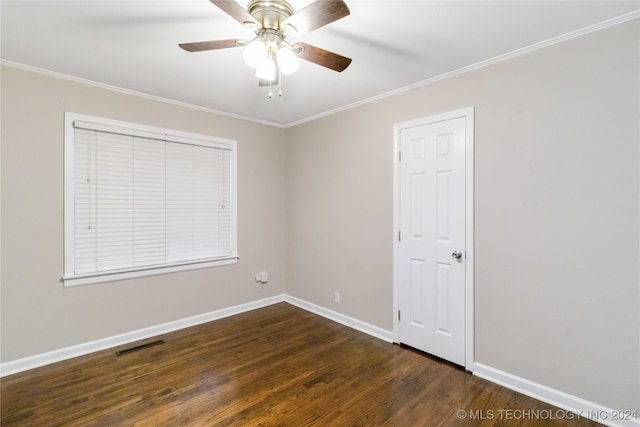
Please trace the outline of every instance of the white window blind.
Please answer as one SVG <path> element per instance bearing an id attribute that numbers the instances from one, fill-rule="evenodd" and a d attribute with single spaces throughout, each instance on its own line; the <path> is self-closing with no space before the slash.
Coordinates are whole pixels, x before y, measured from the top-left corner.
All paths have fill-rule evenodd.
<path id="1" fill-rule="evenodd" d="M 73 177 L 72 187 L 67 183 L 66 190 L 73 194 L 72 200 L 67 200 L 65 216 L 71 214 L 73 220 L 65 218 L 67 227 L 73 224 L 72 236 L 66 235 L 66 255 L 64 279 L 72 284 L 85 284 L 177 270 L 182 266 L 199 267 L 213 265 L 218 261 L 238 258 L 235 252 L 235 144 L 216 139 L 207 141 L 206 137 L 193 138 L 181 133 L 171 135 L 168 131 L 147 128 L 88 122 L 75 119 L 71 116 L 66 130 L 73 133 L 72 147 L 67 146 L 67 164 L 73 158 L 72 165 L 67 165 L 67 178 Z"/>

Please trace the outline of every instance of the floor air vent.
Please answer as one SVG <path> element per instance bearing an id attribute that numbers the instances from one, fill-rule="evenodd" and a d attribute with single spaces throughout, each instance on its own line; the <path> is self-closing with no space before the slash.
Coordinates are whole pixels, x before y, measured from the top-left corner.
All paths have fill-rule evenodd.
<path id="1" fill-rule="evenodd" d="M 155 341 L 144 344 L 126 349 L 115 352 L 117 356 L 121 356 L 134 352 L 152 347 L 158 345 L 163 344 L 166 342 L 163 340 L 159 340 Z"/>

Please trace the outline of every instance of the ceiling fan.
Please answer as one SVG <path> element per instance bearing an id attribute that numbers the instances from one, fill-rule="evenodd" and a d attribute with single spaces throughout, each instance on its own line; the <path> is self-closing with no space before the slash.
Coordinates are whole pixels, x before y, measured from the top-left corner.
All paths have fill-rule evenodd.
<path id="1" fill-rule="evenodd" d="M 246 63 L 255 69 L 261 86 L 269 86 L 278 84 L 280 75 L 288 75 L 296 71 L 299 66 L 298 58 L 341 72 L 349 66 L 352 59 L 306 43 L 298 42 L 291 44 L 286 40 L 287 36 L 299 36 L 324 26 L 349 15 L 350 11 L 345 2 L 341 0 L 317 0 L 295 13 L 291 5 L 284 0 L 251 0 L 246 10 L 233 0 L 209 0 L 216 6 L 234 19 L 255 32 L 255 38 L 249 41 L 242 39 L 229 39 L 178 44 L 183 49 L 190 52 L 196 52 L 246 46 L 243 56 Z"/>

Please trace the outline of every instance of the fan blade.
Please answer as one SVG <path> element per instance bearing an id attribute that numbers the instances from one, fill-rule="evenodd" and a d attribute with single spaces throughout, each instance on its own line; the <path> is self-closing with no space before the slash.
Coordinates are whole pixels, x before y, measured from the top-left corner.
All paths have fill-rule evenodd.
<path id="1" fill-rule="evenodd" d="M 236 2 L 232 0 L 210 0 L 211 2 L 231 17 L 240 23 L 244 25 L 248 24 L 256 29 L 261 28 L 261 24 L 246 10 Z"/>
<path id="2" fill-rule="evenodd" d="M 205 41 L 201 42 L 185 43 L 179 44 L 179 47 L 187 51 L 192 52 L 204 51 L 237 47 L 247 44 L 246 40 L 238 39 L 224 39 L 226 40 Z"/>
<path id="3" fill-rule="evenodd" d="M 294 49 L 300 47 L 304 49 L 297 55 L 302 59 L 326 67 L 338 72 L 341 72 L 347 68 L 353 60 L 343 56 L 312 45 L 301 42 L 293 44 Z"/>
<path id="4" fill-rule="evenodd" d="M 282 24 L 282 28 L 286 29 L 288 24 L 294 28 L 297 35 L 302 35 L 340 19 L 350 14 L 350 10 L 344 1 L 340 0 L 317 0 L 286 19 Z"/>

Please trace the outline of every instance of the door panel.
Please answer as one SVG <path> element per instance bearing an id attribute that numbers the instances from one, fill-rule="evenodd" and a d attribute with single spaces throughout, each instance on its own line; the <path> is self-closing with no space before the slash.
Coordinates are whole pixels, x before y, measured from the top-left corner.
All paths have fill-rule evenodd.
<path id="1" fill-rule="evenodd" d="M 399 213 L 401 240 L 398 246 L 399 267 L 398 305 L 400 310 L 399 337 L 401 342 L 461 365 L 465 362 L 465 147 L 466 118 L 459 118 L 402 129 L 400 133 L 401 162 L 400 167 L 400 208 Z M 453 257 L 454 250 L 461 253 L 460 260 Z"/>
<path id="2" fill-rule="evenodd" d="M 449 308 L 451 303 L 450 300 L 449 291 L 452 285 L 450 282 L 451 279 L 450 272 L 451 265 L 448 264 L 436 263 L 436 301 L 435 305 L 436 315 L 436 331 L 447 336 L 451 337 L 450 327 Z"/>
<path id="3" fill-rule="evenodd" d="M 410 268 L 410 289 L 412 294 L 411 297 L 411 305 L 409 313 L 409 320 L 414 327 L 423 328 L 425 324 L 425 318 L 426 312 L 425 308 L 424 290 L 422 285 L 424 281 L 423 276 L 424 264 L 424 260 L 415 259 L 411 259 Z"/>

